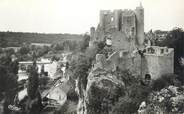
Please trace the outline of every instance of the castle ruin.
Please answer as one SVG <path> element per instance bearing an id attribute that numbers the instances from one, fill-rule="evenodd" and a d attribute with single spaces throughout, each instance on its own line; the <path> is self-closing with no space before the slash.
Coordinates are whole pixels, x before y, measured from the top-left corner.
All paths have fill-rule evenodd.
<path id="1" fill-rule="evenodd" d="M 142 45 L 144 41 L 144 9 L 141 4 L 139 7 L 138 7 L 134 10 L 127 10 L 129 9 L 121 10 L 115 10 L 112 12 L 109 10 L 101 10 L 100 13 L 100 21 L 96 31 L 94 27 L 92 27 L 90 32 L 91 34 L 91 40 L 90 45 L 93 45 L 94 42 L 99 41 L 103 41 L 109 39 L 113 40 L 112 41 L 112 47 L 117 50 L 122 49 L 131 50 L 136 47 L 138 46 L 142 46 Z"/>
<path id="2" fill-rule="evenodd" d="M 97 54 L 96 57 L 97 61 L 96 62 L 95 67 L 99 67 L 108 70 L 112 70 L 117 68 L 117 67 L 123 70 L 130 70 L 133 74 L 140 75 L 143 79 L 146 74 L 150 74 L 152 79 L 156 79 L 161 76 L 168 73 L 173 73 L 174 71 L 174 49 L 165 47 L 152 46 L 148 46 L 144 44 L 145 39 L 144 32 L 144 9 L 142 5 L 140 4 L 141 5 L 134 10 L 127 10 L 129 9 L 121 10 L 114 10 L 113 12 L 109 10 L 101 10 L 100 13 L 100 19 L 99 24 L 96 29 L 93 27 L 91 27 L 90 32 L 91 38 L 89 44 L 90 47 L 92 47 L 97 43 L 95 42 L 105 41 L 107 46 L 111 48 L 115 51 L 106 57 L 105 56 L 101 54 Z"/>

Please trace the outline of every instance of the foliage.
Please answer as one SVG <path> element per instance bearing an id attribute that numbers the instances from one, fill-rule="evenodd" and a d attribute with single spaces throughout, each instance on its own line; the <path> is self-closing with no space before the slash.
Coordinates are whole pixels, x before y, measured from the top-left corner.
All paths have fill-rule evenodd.
<path id="1" fill-rule="evenodd" d="M 59 61 L 60 58 L 55 56 L 52 56 L 51 60 L 54 61 Z"/>
<path id="2" fill-rule="evenodd" d="M 24 45 L 20 48 L 20 49 L 16 54 L 16 55 L 20 61 L 28 61 L 33 60 L 34 57 L 37 58 L 41 57 L 47 54 L 48 54 L 48 52 L 52 49 L 48 46 L 44 46 L 42 47 L 26 44 Z"/>
<path id="3" fill-rule="evenodd" d="M 53 44 L 51 47 L 53 52 L 56 51 L 56 52 L 59 51 L 73 51 L 77 50 L 79 46 L 79 42 L 75 41 L 65 40 L 66 41 L 55 43 L 57 44 Z"/>
<path id="4" fill-rule="evenodd" d="M 19 52 L 21 55 L 25 55 L 29 53 L 30 50 L 28 46 L 24 46 L 20 48 Z"/>
<path id="5" fill-rule="evenodd" d="M 164 88 L 170 85 L 172 85 L 179 86 L 180 84 L 179 80 L 177 79 L 177 75 L 171 74 L 166 74 L 157 79 L 152 82 L 152 89 L 155 91 L 159 91 Z"/>
<path id="6" fill-rule="evenodd" d="M 26 112 L 29 114 L 39 114 L 41 110 L 42 106 L 41 101 L 41 94 L 39 92 L 38 88 L 39 84 L 39 80 L 37 70 L 36 61 L 33 61 L 33 64 L 30 69 L 28 80 L 28 85 L 27 89 L 28 97 L 28 101 L 26 105 Z"/>
<path id="7" fill-rule="evenodd" d="M 80 49 L 83 53 L 87 48 L 88 47 L 89 47 L 90 36 L 86 34 L 83 36 L 83 39 L 80 46 Z"/>
<path id="8" fill-rule="evenodd" d="M 10 112 L 8 108 L 8 105 L 11 103 L 13 103 L 13 99 L 15 95 L 18 88 L 17 78 L 18 80 L 17 74 L 16 76 L 18 69 L 17 71 L 18 65 L 14 63 L 16 61 L 11 61 L 11 59 L 10 54 L 8 57 L 5 53 L 4 55 L 1 55 L 0 60 L 0 94 L 2 98 L 0 98 L 0 99 L 4 99 L 5 100 L 4 105 L 4 113 L 9 114 Z"/>
<path id="9" fill-rule="evenodd" d="M 24 43 L 26 42 L 27 43 L 34 43 L 32 42 L 39 43 L 52 43 L 52 44 L 65 41 L 65 40 L 76 41 L 81 41 L 82 39 L 82 35 L 72 34 L 52 34 L 36 33 L 31 33 L 15 32 L 0 32 L 0 38 L 7 39 L 6 40 L 5 44 L 3 43 L 4 46 L 16 46 L 14 47 L 20 46 Z M 1 44 L 1 40 L 0 41 L 0 45 Z"/>
<path id="10" fill-rule="evenodd" d="M 184 94 L 183 87 L 169 86 L 169 87 L 161 89 L 160 91 L 156 92 L 152 92 L 149 96 L 147 110 L 149 112 L 156 112 L 161 113 L 159 112 L 172 113 L 182 113 L 184 112 L 183 108 L 184 102 L 183 103 L 184 99 Z M 183 89 L 180 89 L 181 88 Z"/>
<path id="11" fill-rule="evenodd" d="M 14 49 L 10 48 L 11 49 L 7 49 L 6 48 L 5 53 L 10 56 L 11 55 L 15 54 L 15 53 Z"/>
<path id="12" fill-rule="evenodd" d="M 50 78 L 46 76 L 43 76 L 39 78 L 39 81 L 40 89 L 43 89 L 48 88 L 46 87 L 50 80 Z"/>
<path id="13" fill-rule="evenodd" d="M 121 87 L 118 83 L 118 85 L 107 80 L 103 80 L 99 82 L 104 84 L 103 85 L 106 87 L 99 87 L 99 85 L 98 84 L 94 82 L 90 88 L 90 92 L 89 90 L 88 93 L 87 92 L 89 98 L 87 99 L 89 100 L 87 104 L 88 111 L 90 112 L 90 111 L 94 113 L 103 114 L 108 114 L 114 105 L 115 107 L 116 105 L 116 104 L 119 100 L 119 98 L 125 95 L 125 92 L 123 87 Z"/>
<path id="14" fill-rule="evenodd" d="M 1 63 L 0 64 L 7 68 L 7 71 L 10 67 L 11 63 L 11 57 L 10 56 L 6 56 L 8 55 L 4 53 L 1 55 L 0 56 L 0 61 Z"/>
<path id="15" fill-rule="evenodd" d="M 171 31 L 170 31 L 165 40 L 156 45 L 162 46 L 166 46 L 172 48 L 174 48 L 174 72 L 180 76 L 179 79 L 183 81 L 184 83 L 184 80 L 183 75 L 184 75 L 182 71 L 184 70 L 180 63 L 180 60 L 183 56 L 184 58 L 184 44 L 183 46 L 184 40 L 184 33 L 182 29 L 180 28 L 175 28 Z"/>
<path id="16" fill-rule="evenodd" d="M 127 87 L 133 84 L 137 84 L 138 83 L 138 79 L 136 79 L 136 77 L 132 75 L 130 71 L 126 70 L 121 70 L 117 68 L 116 72 L 115 73 L 115 77 L 116 75 L 118 79 L 125 83 L 125 87 L 126 85 Z"/>
<path id="17" fill-rule="evenodd" d="M 31 50 L 32 52 L 35 51 L 36 53 L 37 58 L 44 56 L 46 54 L 51 50 L 50 47 L 46 46 L 42 46 L 44 47 L 36 47 L 35 49 Z"/>
<path id="18" fill-rule="evenodd" d="M 11 66 L 10 70 L 12 73 L 17 75 L 18 73 L 19 68 L 19 64 L 18 60 L 15 60 L 11 62 L 10 66 Z"/>
<path id="19" fill-rule="evenodd" d="M 34 99 L 36 97 L 36 93 L 38 90 L 39 81 L 38 76 L 37 70 L 35 65 L 34 65 L 32 66 L 31 66 L 29 74 L 28 83 L 28 88 L 27 93 L 28 91 L 28 96 L 32 99 Z"/>
<path id="20" fill-rule="evenodd" d="M 0 65 L 0 75 L 1 73 L 0 78 L 0 92 L 4 92 L 9 91 L 13 89 L 16 89 L 17 85 L 17 78 L 16 74 L 10 73 L 6 67 L 2 65 Z"/>
<path id="21" fill-rule="evenodd" d="M 112 114 L 129 114 L 136 113 L 142 101 L 146 101 L 148 96 L 151 91 L 151 89 L 149 87 L 143 86 L 139 84 L 133 84 L 125 89 L 128 91 L 125 91 L 126 95 L 127 96 L 121 96 L 119 99 L 119 100 L 114 107 L 113 111 L 112 109 Z"/>
<path id="22" fill-rule="evenodd" d="M 87 78 L 89 70 L 91 63 L 90 65 L 89 59 L 82 55 L 81 54 L 78 60 L 78 64 L 77 62 L 75 69 L 74 70 L 74 77 L 75 75 L 77 80 L 78 78 L 79 83 L 78 84 L 80 85 L 78 85 L 80 89 L 80 90 L 85 89 L 86 89 L 87 83 Z"/>
<path id="23" fill-rule="evenodd" d="M 100 41 L 102 42 L 98 42 L 97 45 L 97 53 L 101 53 L 101 52 L 104 48 L 106 44 L 105 43 L 104 41 Z"/>
<path id="24" fill-rule="evenodd" d="M 136 109 L 137 111 L 137 106 L 136 102 L 134 102 L 131 98 L 127 97 L 122 97 L 124 98 L 120 98 L 118 105 L 117 103 L 116 105 L 114 109 L 113 109 L 111 114 L 131 114 L 135 113 Z"/>
<path id="25" fill-rule="evenodd" d="M 1 35 L 0 36 L 0 46 L 1 48 L 5 48 L 7 46 L 7 42 L 8 43 L 3 34 Z"/>
<path id="26" fill-rule="evenodd" d="M 6 54 L 2 54 L 0 58 L 0 65 L 3 65 L 1 66 L 6 67 L 6 68 L 10 74 L 11 73 L 12 73 L 16 75 L 18 74 L 18 70 L 19 66 L 18 60 L 14 60 L 12 61 L 11 55 L 4 53 Z"/>

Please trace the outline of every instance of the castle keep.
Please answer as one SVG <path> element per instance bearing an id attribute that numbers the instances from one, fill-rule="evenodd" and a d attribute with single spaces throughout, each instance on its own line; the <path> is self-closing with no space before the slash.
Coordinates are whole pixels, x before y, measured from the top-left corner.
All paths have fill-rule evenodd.
<path id="1" fill-rule="evenodd" d="M 101 10 L 100 13 L 100 21 L 96 31 L 94 27 L 91 28 L 91 40 L 90 45 L 91 45 L 96 41 L 101 41 L 109 39 L 113 40 L 112 41 L 112 45 L 114 49 L 128 49 L 132 50 L 133 47 L 141 46 L 143 44 L 144 38 L 144 9 L 141 4 L 139 7 L 138 7 L 134 10 L 127 10 L 129 9 L 123 10 L 115 10 L 112 12 L 109 10 Z"/>
<path id="2" fill-rule="evenodd" d="M 100 13 L 100 19 L 99 24 L 96 29 L 93 27 L 91 27 L 90 31 L 91 38 L 88 46 L 92 47 L 98 42 L 102 41 L 106 42 L 107 47 L 112 49 L 113 53 L 108 54 L 108 57 L 106 57 L 102 54 L 97 54 L 96 57 L 96 63 L 94 66 L 95 68 L 99 67 L 106 70 L 113 70 L 117 68 L 119 68 L 123 70 L 128 70 L 132 72 L 133 74 L 141 76 L 143 79 L 146 74 L 150 74 L 152 79 L 156 79 L 161 76 L 168 73 L 173 73 L 174 65 L 174 50 L 170 48 L 165 47 L 151 46 L 145 45 L 144 30 L 144 9 L 141 4 L 138 8 L 137 6 L 135 10 L 116 10 L 112 11 L 108 10 L 101 10 Z"/>

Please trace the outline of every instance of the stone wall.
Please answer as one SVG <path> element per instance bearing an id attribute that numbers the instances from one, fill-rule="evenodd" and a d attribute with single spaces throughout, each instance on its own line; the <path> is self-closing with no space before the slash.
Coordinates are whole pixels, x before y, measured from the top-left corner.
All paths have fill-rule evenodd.
<path id="1" fill-rule="evenodd" d="M 133 51 L 134 48 L 135 50 L 135 39 L 130 37 L 127 37 L 125 33 L 123 32 L 122 32 L 116 31 L 118 32 L 114 32 L 112 35 L 112 45 L 113 49 L 118 50 L 126 50 Z"/>
<path id="2" fill-rule="evenodd" d="M 151 54 L 147 52 L 143 54 L 143 56 L 140 55 L 136 50 L 132 52 L 131 52 L 127 50 L 122 50 L 116 51 L 106 59 L 104 55 L 102 57 L 102 54 L 97 54 L 96 62 L 96 66 L 97 66 L 102 69 L 106 69 L 108 71 L 112 71 L 116 69 L 116 68 L 120 68 L 122 70 L 129 70 L 134 75 L 140 76 L 140 77 L 144 78 L 146 74 L 150 74 L 152 79 L 154 79 L 154 80 L 160 77 L 165 74 L 174 73 L 174 51 L 172 48 L 158 47 L 152 47 L 157 51 L 153 51 L 155 52 Z M 159 51 L 162 49 L 166 49 L 165 50 L 162 54 L 159 53 L 163 51 Z"/>
<path id="3" fill-rule="evenodd" d="M 156 46 L 146 47 L 143 45 L 144 41 L 144 9 L 141 4 L 138 8 L 137 6 L 135 10 L 115 10 L 112 12 L 109 10 L 104 10 L 100 11 L 100 21 L 99 25 L 95 31 L 95 33 L 94 34 L 94 30 L 95 29 L 91 30 L 93 39 L 94 42 L 104 41 L 108 38 L 111 40 L 112 44 L 111 43 L 112 49 L 116 51 L 107 60 L 102 60 L 105 61 L 103 65 L 99 62 L 95 63 L 97 64 L 101 64 L 101 69 L 104 65 L 104 69 L 109 70 L 111 70 L 117 67 L 118 67 L 123 70 L 130 70 L 133 74 L 138 75 L 144 78 L 145 74 L 150 74 L 152 77 L 152 79 L 156 79 L 162 75 L 168 73 L 173 73 L 174 65 L 174 53 L 173 49 L 169 49 L 165 47 L 158 47 Z M 143 55 L 139 54 L 140 49 L 145 51 Z M 90 46 L 92 46 L 93 42 L 90 42 Z"/>
<path id="4" fill-rule="evenodd" d="M 163 75 L 164 74 L 174 73 L 174 50 L 171 48 L 159 47 L 153 46 L 153 49 L 155 49 L 154 53 L 146 53 L 144 54 L 143 69 L 144 69 L 143 72 L 143 77 L 146 74 L 150 74 L 152 78 L 152 79 L 156 79 Z M 165 49 L 163 52 L 160 50 Z"/>

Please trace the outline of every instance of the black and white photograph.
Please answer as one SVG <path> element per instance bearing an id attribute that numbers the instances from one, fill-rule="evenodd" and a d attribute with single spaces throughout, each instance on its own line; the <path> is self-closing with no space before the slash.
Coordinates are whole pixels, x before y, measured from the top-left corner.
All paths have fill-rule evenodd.
<path id="1" fill-rule="evenodd" d="M 0 114 L 184 114 L 184 0 L 0 0 Z"/>

